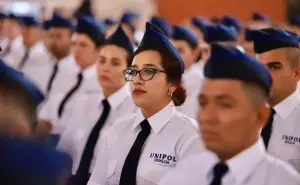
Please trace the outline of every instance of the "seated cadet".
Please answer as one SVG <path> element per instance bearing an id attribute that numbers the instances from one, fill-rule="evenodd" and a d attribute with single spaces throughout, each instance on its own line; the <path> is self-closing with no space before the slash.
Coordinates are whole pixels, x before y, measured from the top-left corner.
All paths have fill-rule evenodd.
<path id="1" fill-rule="evenodd" d="M 99 140 L 118 118 L 131 114 L 137 109 L 133 102 L 124 79 L 123 71 L 131 65 L 133 52 L 133 45 L 121 27 L 120 25 L 115 33 L 105 41 L 100 52 L 100 57 L 96 64 L 98 75 L 98 81 L 102 88 L 102 93 L 94 97 L 90 96 L 87 100 L 76 105 L 72 118 L 68 120 L 70 123 L 64 123 L 68 126 L 63 134 L 59 143 L 58 144 L 58 148 L 67 152 L 73 157 L 73 173 L 74 175 L 70 183 L 72 185 L 86 185 L 95 163 L 97 154 L 99 153 Z"/>
<path id="2" fill-rule="evenodd" d="M 243 49 L 244 48 L 246 53 L 254 57 L 255 57 L 255 53 L 253 45 L 253 40 L 251 36 L 251 29 L 247 28 L 246 27 L 244 34 L 245 39 L 244 37 Z"/>
<path id="3" fill-rule="evenodd" d="M 289 26 L 291 30 L 292 31 L 297 34 L 300 35 L 300 16 L 295 16 L 297 17 L 292 17 L 294 18 L 290 19 L 289 24 Z"/>
<path id="4" fill-rule="evenodd" d="M 46 110 L 48 110 L 47 106 L 51 106 L 52 101 L 54 101 L 55 95 L 52 96 L 52 94 L 58 94 L 56 93 L 66 94 L 70 88 L 71 89 L 74 82 L 77 74 L 79 73 L 80 69 L 76 63 L 73 55 L 71 55 L 71 49 L 72 43 L 71 39 L 74 28 L 72 21 L 59 14 L 54 13 L 52 18 L 49 23 L 48 37 L 50 38 L 49 52 L 55 57 L 50 76 L 47 82 L 46 91 L 48 99 L 44 103 L 41 108 L 40 115 L 40 119 L 47 116 L 42 114 L 47 114 Z M 41 138 L 48 134 L 51 129 L 51 124 L 46 120 L 40 120 L 36 132 L 36 136 Z"/>
<path id="5" fill-rule="evenodd" d="M 121 23 L 122 27 L 127 35 L 130 39 L 132 43 L 134 43 L 135 46 L 137 46 L 136 40 L 135 39 L 134 34 L 136 30 L 136 23 L 139 17 L 139 15 L 133 12 L 125 12 L 121 18 L 120 21 L 120 25 Z"/>
<path id="6" fill-rule="evenodd" d="M 70 76 L 70 83 L 66 84 L 65 88 L 61 91 L 53 92 L 48 98 L 47 102 L 43 105 L 42 109 L 39 114 L 39 120 L 47 121 L 52 127 L 51 134 L 60 134 L 64 131 L 65 123 L 68 123 L 68 119 L 72 117 L 72 111 L 75 106 L 78 102 L 85 101 L 87 97 L 94 94 L 98 95 L 101 91 L 101 88 L 97 81 L 96 66 L 95 64 L 99 57 L 100 48 L 104 42 L 104 34 L 105 30 L 92 18 L 84 16 L 79 19 L 75 32 L 72 37 L 72 50 L 71 54 L 74 55 L 75 60 L 78 70 L 72 75 L 67 75 Z M 61 79 L 65 79 L 64 77 Z"/>
<path id="7" fill-rule="evenodd" d="M 0 56 L 6 63 L 12 67 L 16 68 L 17 67 L 17 63 L 21 58 L 23 54 L 24 50 L 22 33 L 22 29 L 20 23 L 20 18 L 16 16 L 16 15 L 12 13 L 8 13 L 4 18 L 3 23 L 3 34 L 7 37 L 8 41 L 7 46 L 1 46 L 2 48 L 1 56 Z"/>
<path id="8" fill-rule="evenodd" d="M 116 30 L 118 23 L 119 22 L 111 18 L 108 18 L 103 21 L 106 26 L 106 30 L 105 37 L 106 39 L 110 37 Z"/>
<path id="9" fill-rule="evenodd" d="M 202 84 L 201 71 L 197 67 L 193 66 L 197 59 L 199 55 L 198 43 L 198 39 L 196 35 L 191 31 L 181 26 L 174 26 L 172 36 L 172 42 L 174 46 L 178 51 L 185 64 L 185 71 L 183 75 L 182 74 L 183 80 L 183 85 L 187 92 L 187 98 L 184 104 L 176 109 L 181 113 L 192 118 L 196 118 L 197 107 L 198 107 L 197 103 L 198 93 Z"/>
<path id="10" fill-rule="evenodd" d="M 44 94 L 46 92 L 46 88 L 47 82 L 51 74 L 52 63 L 53 63 L 51 55 L 48 52 L 42 40 L 41 33 L 41 24 L 37 18 L 29 16 L 23 16 L 22 19 L 22 27 L 23 43 L 25 50 L 20 60 L 16 61 L 17 69 L 21 71 L 39 87 Z"/>
<path id="11" fill-rule="evenodd" d="M 8 44 L 8 39 L 6 35 L 5 37 L 3 26 L 4 20 L 6 16 L 6 14 L 0 11 L 0 46 L 3 48 L 7 48 Z M 5 54 L 1 53 L 0 52 L 0 57 L 1 57 Z"/>
<path id="12" fill-rule="evenodd" d="M 146 31 L 139 47 L 134 54 L 134 58 L 131 67 L 124 71 L 125 79 L 130 82 L 130 87 L 133 100 L 135 105 L 139 107 L 137 112 L 115 122 L 107 132 L 100 149 L 96 164 L 90 179 L 88 185 L 133 185 L 158 184 L 159 181 L 168 171 L 176 166 L 177 162 L 182 160 L 187 156 L 200 153 L 203 149 L 202 143 L 195 125 L 195 120 L 187 117 L 176 111 L 175 107 L 184 103 L 186 96 L 183 88 L 181 84 L 182 73 L 184 72 L 184 63 L 179 54 L 163 32 L 151 23 L 146 23 Z"/>
<path id="13" fill-rule="evenodd" d="M 300 185 L 300 175 L 287 163 L 271 156 L 266 151 L 262 139 L 259 138 L 261 128 L 265 125 L 270 113 L 270 109 L 267 105 L 268 97 L 272 83 L 272 79 L 266 68 L 254 58 L 244 54 L 234 47 L 212 44 L 212 55 L 204 69 L 205 77 L 199 97 L 199 102 L 200 108 L 198 114 L 198 120 L 202 137 L 208 151 L 201 154 L 189 157 L 185 160 L 179 163 L 177 167 L 163 178 L 159 185 L 258 185 Z"/>
<path id="14" fill-rule="evenodd" d="M 67 179 L 71 173 L 71 160 L 69 156 L 63 153 L 55 151 L 56 150 L 40 145 L 38 141 L 33 141 L 31 137 L 36 125 L 36 111 L 37 105 L 44 99 L 40 91 L 31 82 L 24 78 L 23 74 L 9 67 L 0 60 L 0 144 L 0 184 L 15 185 L 65 185 Z"/>
<path id="15" fill-rule="evenodd" d="M 280 29 L 270 28 L 260 30 L 254 31 L 251 34 L 254 41 L 254 49 L 257 55 L 257 57 L 268 69 L 274 81 L 269 99 L 270 104 L 272 108 L 272 113 L 268 122 L 262 131 L 262 136 L 264 140 L 268 153 L 283 160 L 290 162 L 300 173 L 300 136 L 299 138 L 300 127 L 299 123 L 300 117 L 300 99 L 299 90 L 297 90 L 297 84 L 300 78 L 300 52 L 297 34 Z"/>

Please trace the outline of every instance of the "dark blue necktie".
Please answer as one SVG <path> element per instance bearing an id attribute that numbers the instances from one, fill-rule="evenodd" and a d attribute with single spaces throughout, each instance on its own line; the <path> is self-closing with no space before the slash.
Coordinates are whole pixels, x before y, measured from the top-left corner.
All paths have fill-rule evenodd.
<path id="1" fill-rule="evenodd" d="M 93 158 L 95 146 L 96 146 L 99 136 L 101 128 L 103 128 L 104 125 L 108 117 L 111 108 L 109 103 L 106 99 L 102 101 L 102 103 L 104 108 L 102 113 L 92 130 L 87 140 L 81 159 L 75 178 L 73 184 L 80 185 L 86 185 L 89 179 L 90 175 L 89 171 L 90 169 L 91 162 Z"/>
<path id="2" fill-rule="evenodd" d="M 214 167 L 213 172 L 213 179 L 211 183 L 209 184 L 212 185 L 220 185 L 222 184 L 222 180 L 223 176 L 227 173 L 229 169 L 227 165 L 228 164 L 223 163 L 219 162 L 221 163 L 217 163 Z"/>
<path id="3" fill-rule="evenodd" d="M 126 158 L 122 169 L 119 185 L 135 185 L 136 183 L 136 177 L 138 164 L 142 150 L 143 147 L 145 142 L 150 134 L 151 130 L 151 127 L 148 121 L 146 119 L 140 123 L 140 125 L 142 129 L 139 133 Z"/>
<path id="4" fill-rule="evenodd" d="M 25 52 L 25 53 L 18 65 L 18 69 L 21 70 L 23 69 L 29 57 L 29 51 L 28 48 Z"/>
<path id="5" fill-rule="evenodd" d="M 271 113 L 268 120 L 266 124 L 262 130 L 261 135 L 263 138 L 264 143 L 266 148 L 268 147 L 269 141 L 271 136 L 273 123 L 275 113 L 277 112 L 272 108 L 271 111 Z"/>
<path id="6" fill-rule="evenodd" d="M 82 82 L 83 78 L 83 76 L 81 72 L 77 75 L 77 82 L 73 88 L 71 89 L 70 90 L 63 99 L 60 104 L 58 110 L 58 116 L 60 119 L 62 115 L 64 110 L 65 105 L 67 102 L 72 96 L 76 91 L 77 90 L 78 90 Z"/>
<path id="7" fill-rule="evenodd" d="M 55 78 L 57 74 L 58 70 L 58 64 L 56 63 L 53 68 L 52 73 L 49 79 L 47 86 L 47 94 L 49 94 L 52 88 L 52 85 Z"/>

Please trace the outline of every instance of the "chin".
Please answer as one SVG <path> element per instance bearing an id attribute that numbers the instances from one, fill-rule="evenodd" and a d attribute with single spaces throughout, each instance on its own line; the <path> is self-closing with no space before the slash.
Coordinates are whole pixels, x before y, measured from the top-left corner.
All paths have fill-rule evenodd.
<path id="1" fill-rule="evenodd" d="M 147 104 L 145 100 L 145 98 L 139 97 L 135 97 L 133 96 L 132 98 L 134 102 L 134 104 L 138 107 L 142 108 L 145 107 L 146 103 Z"/>

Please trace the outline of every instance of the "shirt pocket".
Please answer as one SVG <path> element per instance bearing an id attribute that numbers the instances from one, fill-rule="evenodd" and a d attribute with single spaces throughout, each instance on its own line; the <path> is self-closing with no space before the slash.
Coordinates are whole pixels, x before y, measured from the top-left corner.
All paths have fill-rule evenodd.
<path id="1" fill-rule="evenodd" d="M 116 160 L 110 160 L 109 162 L 108 160 L 107 168 L 107 172 L 106 176 L 107 174 L 108 183 L 111 184 L 117 184 L 119 183 L 119 179 L 121 178 L 117 177 L 116 172 L 118 161 Z"/>

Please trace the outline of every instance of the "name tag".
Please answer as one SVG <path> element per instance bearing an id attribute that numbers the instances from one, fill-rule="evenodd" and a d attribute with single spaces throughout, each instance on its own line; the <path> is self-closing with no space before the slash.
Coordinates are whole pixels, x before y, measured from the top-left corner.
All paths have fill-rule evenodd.
<path id="1" fill-rule="evenodd" d="M 282 135 L 282 140 L 283 140 L 285 144 L 294 145 L 298 144 L 299 142 L 300 144 L 300 137 L 289 135 Z"/>
<path id="2" fill-rule="evenodd" d="M 177 162 L 177 160 L 176 156 L 172 155 L 170 155 L 162 153 L 150 153 L 150 156 L 149 156 L 151 160 L 155 163 L 162 165 L 171 166 L 175 166 Z"/>

